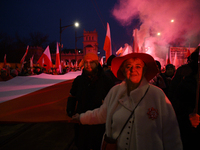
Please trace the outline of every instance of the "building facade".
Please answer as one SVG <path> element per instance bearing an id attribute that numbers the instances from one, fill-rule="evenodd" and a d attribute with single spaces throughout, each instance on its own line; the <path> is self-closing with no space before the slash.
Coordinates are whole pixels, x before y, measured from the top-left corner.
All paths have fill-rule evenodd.
<path id="1" fill-rule="evenodd" d="M 84 38 L 83 43 L 83 51 L 84 55 L 88 53 L 93 53 L 97 54 L 98 50 L 98 34 L 96 30 L 96 29 L 93 31 L 85 31 L 84 29 L 83 36 L 83 40 Z"/>
<path id="2" fill-rule="evenodd" d="M 75 53 L 64 53 L 62 52 L 60 56 L 60 60 L 67 63 L 68 62 L 70 62 L 75 63 L 77 60 L 78 64 L 83 58 L 85 54 L 89 53 L 93 53 L 97 54 L 98 52 L 98 34 L 96 30 L 96 29 L 93 31 L 85 31 L 85 30 L 84 28 L 83 35 L 83 47 L 82 54 L 79 50 L 75 50 Z M 55 62 L 56 60 L 56 54 L 51 54 L 52 62 Z"/>

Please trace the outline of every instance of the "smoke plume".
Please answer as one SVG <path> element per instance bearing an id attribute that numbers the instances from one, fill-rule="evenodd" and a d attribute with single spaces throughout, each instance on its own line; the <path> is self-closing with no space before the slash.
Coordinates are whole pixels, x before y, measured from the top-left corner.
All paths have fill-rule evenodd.
<path id="1" fill-rule="evenodd" d="M 142 23 L 138 32 L 138 38 L 139 46 L 142 47 L 145 43 L 145 47 L 154 45 L 151 54 L 161 59 L 165 59 L 169 46 L 183 46 L 190 47 L 189 46 L 197 47 L 200 41 L 199 37 L 200 33 L 200 0 L 118 0 L 114 7 L 112 11 L 113 16 L 124 26 L 130 26 L 133 20 L 139 16 L 141 23 Z M 159 36 L 156 35 L 159 31 L 161 35 Z M 170 22 L 173 18 L 174 22 Z"/>

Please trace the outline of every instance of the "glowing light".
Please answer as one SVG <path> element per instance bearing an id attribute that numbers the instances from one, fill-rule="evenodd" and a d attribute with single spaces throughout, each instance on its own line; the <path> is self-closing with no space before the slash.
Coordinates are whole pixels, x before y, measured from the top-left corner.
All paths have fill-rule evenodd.
<path id="1" fill-rule="evenodd" d="M 160 36 L 161 34 L 162 33 L 158 32 L 157 35 Z"/>
<path id="2" fill-rule="evenodd" d="M 79 27 L 79 23 L 77 22 L 76 21 L 74 25 L 76 26 L 74 27 Z"/>
<path id="3" fill-rule="evenodd" d="M 145 52 L 146 52 L 150 50 L 150 46 L 149 46 L 145 48 Z"/>
<path id="4" fill-rule="evenodd" d="M 171 22 L 172 23 L 175 21 L 172 19 Z"/>

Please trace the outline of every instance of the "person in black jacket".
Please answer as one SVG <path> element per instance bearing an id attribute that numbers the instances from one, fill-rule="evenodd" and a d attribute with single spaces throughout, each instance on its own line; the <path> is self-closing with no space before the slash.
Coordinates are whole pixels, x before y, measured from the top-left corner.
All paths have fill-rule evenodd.
<path id="1" fill-rule="evenodd" d="M 190 121 L 190 117 L 194 114 L 199 117 L 200 111 L 200 103 L 196 106 L 196 100 L 197 92 L 200 92 L 197 87 L 198 69 L 198 57 L 199 49 L 200 47 L 196 47 L 198 48 L 189 56 L 188 60 L 188 64 L 183 65 L 177 69 L 176 73 L 170 85 L 169 91 L 168 96 L 169 94 L 169 99 L 171 102 L 173 106 L 176 113 L 178 122 L 179 124 L 181 136 L 183 144 L 183 150 L 190 150 L 195 149 L 199 147 L 200 137 L 200 127 L 199 125 L 195 126 L 194 127 Z M 196 107 L 198 108 L 198 111 L 195 110 Z"/>
<path id="2" fill-rule="evenodd" d="M 70 91 L 70 97 L 68 97 L 67 109 L 67 113 L 69 117 L 71 117 L 76 113 L 83 113 L 87 111 L 88 110 L 92 110 L 101 106 L 102 105 L 102 101 L 105 97 L 111 88 L 114 84 L 104 73 L 103 69 L 99 63 L 97 54 L 89 53 L 84 56 L 83 63 L 84 66 L 83 71 L 81 75 L 75 78 L 73 82 L 72 87 Z M 84 150 L 88 150 L 93 149 L 93 150 L 100 149 L 102 138 L 105 131 L 105 125 L 82 125 L 76 124 L 75 127 L 75 143 L 78 149 Z M 78 102 L 77 107 L 75 111 L 76 102 Z"/>
<path id="3" fill-rule="evenodd" d="M 151 84 L 155 85 L 163 90 L 167 97 L 168 95 L 168 91 L 173 75 L 174 77 L 175 71 L 175 66 L 172 64 L 167 64 L 166 67 L 166 71 L 163 73 L 161 73 L 161 65 L 159 61 L 156 61 L 157 66 L 159 70 L 159 72 L 153 79 L 149 81 Z"/>
<path id="4" fill-rule="evenodd" d="M 108 59 L 107 62 L 107 66 L 108 68 L 105 72 L 106 75 L 113 81 L 115 85 L 120 84 L 122 81 L 116 78 L 112 71 L 111 70 L 111 63 L 113 59 L 113 58 L 117 57 L 115 55 L 111 55 Z"/>

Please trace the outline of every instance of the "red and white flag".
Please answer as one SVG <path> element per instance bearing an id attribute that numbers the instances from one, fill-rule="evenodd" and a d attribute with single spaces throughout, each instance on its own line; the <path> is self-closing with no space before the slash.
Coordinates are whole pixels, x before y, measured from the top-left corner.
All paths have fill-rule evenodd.
<path id="1" fill-rule="evenodd" d="M 52 68 L 52 64 L 50 52 L 49 46 L 47 46 L 47 47 L 42 55 L 37 62 L 39 64 L 43 67 L 43 65 L 46 65 L 46 68 L 47 70 Z"/>
<path id="2" fill-rule="evenodd" d="M 30 68 L 33 68 L 33 60 L 34 54 L 30 59 Z"/>
<path id="3" fill-rule="evenodd" d="M 69 62 L 70 68 L 74 68 L 74 66 L 72 62 Z"/>
<path id="4" fill-rule="evenodd" d="M 166 65 L 169 64 L 170 64 L 170 60 L 169 55 L 170 54 L 166 53 Z"/>
<path id="5" fill-rule="evenodd" d="M 58 68 L 59 68 L 59 73 L 61 73 L 61 66 L 60 59 L 59 48 L 58 43 L 57 41 L 57 45 L 56 56 L 56 62 L 55 67 Z"/>
<path id="6" fill-rule="evenodd" d="M 4 56 L 4 62 L 3 67 L 5 67 L 7 63 L 6 57 L 6 53 Z"/>
<path id="7" fill-rule="evenodd" d="M 28 45 L 25 53 L 20 62 L 22 64 L 23 64 L 26 56 L 28 52 L 29 47 Z"/>
<path id="8" fill-rule="evenodd" d="M 103 48 L 106 53 L 106 62 L 108 58 L 110 58 L 108 57 L 112 55 L 112 51 L 111 40 L 110 30 L 109 23 L 107 23 L 107 31 L 105 40 L 104 45 L 104 47 Z"/>
<path id="9" fill-rule="evenodd" d="M 177 56 L 177 52 L 175 52 L 174 60 L 173 64 L 175 67 L 176 68 L 180 67 L 179 66 L 179 62 Z"/>
<path id="10" fill-rule="evenodd" d="M 102 55 L 100 62 L 101 66 L 103 66 L 103 57 Z"/>
<path id="11" fill-rule="evenodd" d="M 74 66 L 76 69 L 78 65 L 77 64 L 77 60 L 74 65 Z"/>
<path id="12" fill-rule="evenodd" d="M 137 33 L 138 29 L 134 29 L 133 32 L 134 39 L 133 44 L 133 52 L 138 53 L 139 51 L 138 41 L 137 37 Z"/>
<path id="13" fill-rule="evenodd" d="M 129 47 L 128 45 L 124 51 L 121 56 L 123 56 L 129 54 Z"/>
<path id="14" fill-rule="evenodd" d="M 187 57 L 191 56 L 190 55 L 190 46 L 188 50 L 187 48 Z"/>

